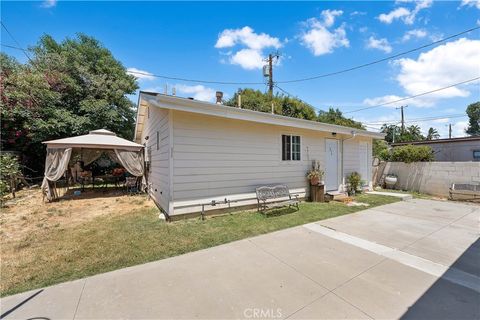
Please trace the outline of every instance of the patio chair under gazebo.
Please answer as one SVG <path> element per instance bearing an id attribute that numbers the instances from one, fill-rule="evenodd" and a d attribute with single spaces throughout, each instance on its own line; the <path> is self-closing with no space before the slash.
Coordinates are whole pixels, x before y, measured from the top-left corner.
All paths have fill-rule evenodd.
<path id="1" fill-rule="evenodd" d="M 87 163 L 92 163 L 103 154 L 107 154 L 112 160 L 120 164 L 132 175 L 136 177 L 144 177 L 144 161 L 143 146 L 141 145 L 116 136 L 113 132 L 103 129 L 98 130 L 90 131 L 89 134 L 80 136 L 48 141 L 43 142 L 47 147 L 47 154 L 45 164 L 45 176 L 41 186 L 44 196 L 50 201 L 56 199 L 58 196 L 55 186 L 55 182 L 61 178 L 68 169 L 69 163 L 72 156 L 72 152 L 76 151 L 80 153 L 83 161 Z"/>

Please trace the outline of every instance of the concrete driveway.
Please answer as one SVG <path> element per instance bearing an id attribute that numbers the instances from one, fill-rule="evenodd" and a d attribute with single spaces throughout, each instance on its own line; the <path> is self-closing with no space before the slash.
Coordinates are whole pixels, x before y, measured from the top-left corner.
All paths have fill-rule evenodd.
<path id="1" fill-rule="evenodd" d="M 480 252 L 479 229 L 480 207 L 466 204 L 424 200 L 400 202 L 240 241 L 163 260 L 7 297 L 1 300 L 2 313 L 8 319 L 46 318 L 55 319 L 161 318 L 250 318 L 332 319 L 355 318 L 478 319 L 480 315 Z"/>

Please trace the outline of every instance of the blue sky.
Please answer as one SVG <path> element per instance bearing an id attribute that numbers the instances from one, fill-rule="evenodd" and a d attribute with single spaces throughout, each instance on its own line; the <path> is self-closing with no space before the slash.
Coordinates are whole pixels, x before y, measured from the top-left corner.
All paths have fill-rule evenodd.
<path id="1" fill-rule="evenodd" d="M 302 78 L 336 71 L 393 55 L 480 25 L 480 1 L 465 0 L 460 2 L 423 0 L 415 2 L 406 0 L 378 2 L 232 2 L 75 2 L 50 0 L 46 2 L 1 2 L 1 19 L 20 44 L 26 48 L 35 43 L 42 34 L 49 34 L 59 41 L 80 32 L 93 36 L 101 41 L 126 67 L 150 73 L 184 78 L 240 82 L 264 82 L 261 70 L 263 56 L 278 50 L 281 54 L 281 59 L 274 69 L 274 80 L 281 81 Z M 376 65 L 334 76 L 298 83 L 278 83 L 281 88 L 318 108 L 325 109 L 332 105 L 346 112 L 444 87 L 480 76 L 480 31 L 476 30 L 468 34 L 450 40 L 444 44 L 431 47 Z M 446 117 L 430 121 L 416 122 L 425 131 L 433 125 L 445 138 L 448 132 L 447 123 L 453 123 L 453 136 L 463 136 L 467 118 L 450 116 L 463 114 L 468 104 L 479 100 L 479 81 L 403 102 L 409 106 L 405 111 L 406 119 L 433 117 Z M 216 90 L 223 91 L 228 98 L 242 85 L 218 85 L 166 80 L 143 75 L 139 80 L 140 89 L 163 91 L 164 85 L 175 86 L 178 95 L 213 101 Z M 377 122 L 400 120 L 400 111 L 395 109 L 402 102 L 387 106 L 345 114 L 377 128 Z M 2 46 L 2 51 L 14 56 L 23 63 L 26 59 L 21 51 Z M 16 45 L 2 28 L 2 44 Z M 265 84 L 248 86 L 263 90 L 267 89 Z"/>

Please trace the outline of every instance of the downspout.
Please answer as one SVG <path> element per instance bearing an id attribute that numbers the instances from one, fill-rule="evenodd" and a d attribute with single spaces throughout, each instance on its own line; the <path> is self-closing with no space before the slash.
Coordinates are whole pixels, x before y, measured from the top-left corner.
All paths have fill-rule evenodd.
<path id="1" fill-rule="evenodd" d="M 341 168 L 342 186 L 342 191 L 345 192 L 345 183 L 344 164 L 344 142 L 348 140 L 354 139 L 356 136 L 356 131 L 354 130 L 351 131 L 351 136 L 347 138 L 341 140 L 342 142 L 341 162 Z"/>

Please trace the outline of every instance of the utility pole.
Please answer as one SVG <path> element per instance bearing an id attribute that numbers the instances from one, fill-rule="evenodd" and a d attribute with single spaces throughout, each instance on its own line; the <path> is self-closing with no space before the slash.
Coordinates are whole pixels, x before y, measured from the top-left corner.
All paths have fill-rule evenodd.
<path id="1" fill-rule="evenodd" d="M 403 135 L 405 131 L 405 127 L 404 112 L 404 108 L 408 107 L 408 105 L 404 105 L 406 106 L 401 106 L 398 108 L 396 108 L 397 110 L 400 109 L 401 111 L 401 132 Z"/>
<path id="2" fill-rule="evenodd" d="M 273 85 L 274 87 L 273 78 L 273 55 L 271 54 L 269 54 L 268 61 L 268 77 L 269 77 L 268 81 L 269 95 L 271 99 L 273 96 Z"/>
<path id="3" fill-rule="evenodd" d="M 273 73 L 273 62 L 274 58 L 278 59 L 279 57 L 279 53 L 278 52 L 269 54 L 267 59 L 265 60 L 267 63 L 263 68 L 263 73 L 264 77 L 268 77 L 267 83 L 268 87 L 268 94 L 272 103 L 272 114 L 274 109 L 273 104 L 273 90 L 274 86 Z"/>

